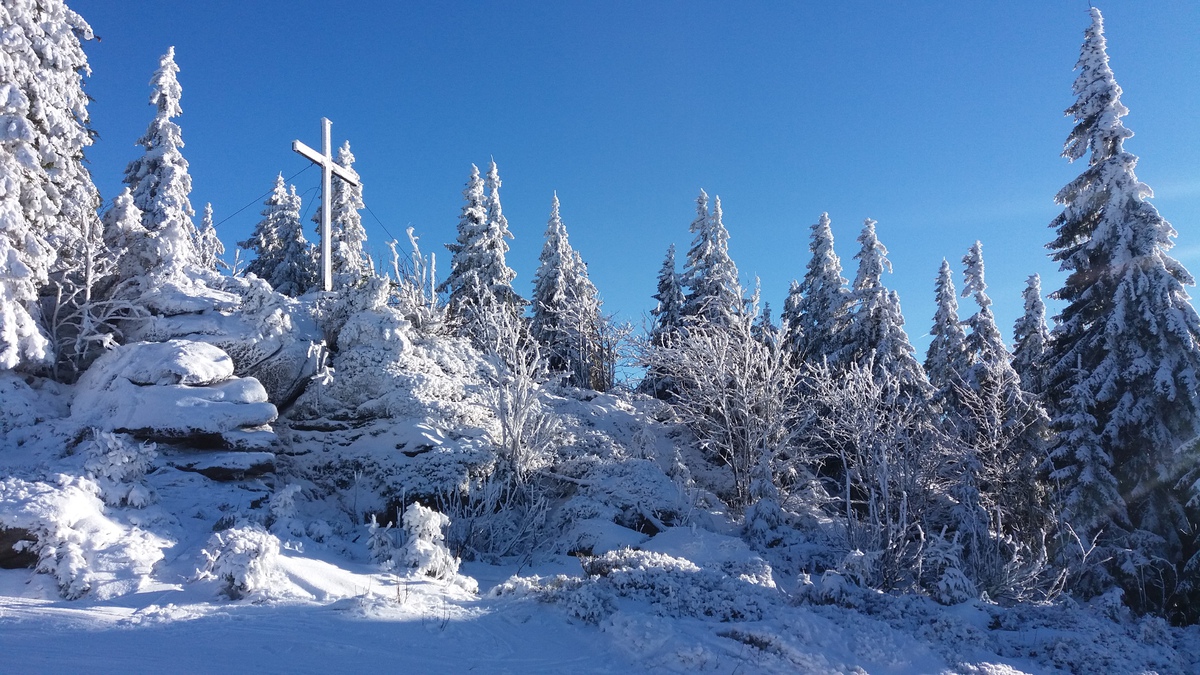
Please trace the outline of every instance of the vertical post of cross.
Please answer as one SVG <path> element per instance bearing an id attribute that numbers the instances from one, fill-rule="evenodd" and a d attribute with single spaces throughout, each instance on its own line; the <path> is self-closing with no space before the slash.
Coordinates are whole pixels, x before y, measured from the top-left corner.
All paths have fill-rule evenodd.
<path id="1" fill-rule="evenodd" d="M 322 271 L 322 290 L 332 291 L 331 218 L 331 194 L 332 176 L 336 174 L 342 180 L 352 185 L 359 185 L 358 179 L 351 173 L 336 163 L 332 157 L 330 136 L 331 122 L 328 118 L 322 118 L 322 152 L 319 153 L 298 140 L 293 141 L 293 150 L 321 167 L 322 171 L 322 198 L 320 222 Z"/>

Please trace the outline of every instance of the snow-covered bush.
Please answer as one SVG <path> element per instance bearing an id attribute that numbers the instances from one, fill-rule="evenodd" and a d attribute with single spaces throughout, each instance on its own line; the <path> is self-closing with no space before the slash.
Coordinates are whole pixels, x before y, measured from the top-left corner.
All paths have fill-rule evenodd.
<path id="1" fill-rule="evenodd" d="M 32 482 L 14 478 L 0 479 L 0 528 L 15 528 L 27 532 L 30 538 L 18 545 L 37 555 L 36 571 L 53 576 L 62 596 L 67 599 L 76 599 L 88 595 L 103 599 L 136 590 L 162 558 L 162 549 L 173 543 L 138 527 L 132 526 L 106 515 L 104 503 L 99 499 L 100 487 L 91 479 L 59 474 L 49 481 Z"/>
<path id="2" fill-rule="evenodd" d="M 975 585 L 963 571 L 961 562 L 962 548 L 957 534 L 948 538 L 944 529 L 941 533 L 930 536 L 926 539 L 923 558 L 924 572 L 922 581 L 932 597 L 942 604 L 958 604 L 978 597 L 979 593 Z"/>
<path id="3" fill-rule="evenodd" d="M 806 368 L 801 393 L 810 402 L 809 413 L 795 436 L 808 457 L 823 459 L 823 478 L 830 498 L 826 506 L 843 523 L 843 551 L 861 551 L 871 562 L 870 573 L 854 572 L 865 585 L 885 590 L 914 587 L 914 573 L 920 569 L 924 535 L 932 519 L 949 516 L 937 510 L 939 481 L 945 462 L 944 437 L 921 402 L 897 400 L 893 391 L 903 389 L 903 383 L 872 372 L 870 364 L 863 366 L 851 365 L 840 374 L 823 365 Z"/>
<path id="4" fill-rule="evenodd" d="M 270 531 L 280 536 L 302 536 L 307 532 L 304 522 L 297 517 L 296 498 L 302 489 L 300 485 L 294 483 L 279 488 L 272 494 L 268 503 L 268 519 Z"/>
<path id="5" fill-rule="evenodd" d="M 447 307 L 440 301 L 436 288 L 436 255 L 431 252 L 427 259 L 421 252 L 413 228 L 409 227 L 406 232 L 412 249 L 408 260 L 402 260 L 395 241 L 387 242 L 392 254 L 391 270 L 389 274 L 391 285 L 390 300 L 421 336 L 448 335 Z"/>
<path id="6" fill-rule="evenodd" d="M 201 553 L 204 566 L 196 572 L 196 579 L 215 579 L 221 584 L 220 591 L 233 600 L 252 595 L 269 594 L 282 578 L 277 564 L 280 552 L 280 540 L 258 524 L 249 524 L 214 533 Z"/>
<path id="7" fill-rule="evenodd" d="M 775 590 L 714 569 L 701 568 L 688 560 L 660 553 L 623 549 L 581 561 L 588 578 L 582 579 L 560 576 L 548 579 L 511 579 L 494 590 L 496 594 L 533 595 L 545 601 L 557 603 L 580 620 L 596 623 L 616 611 L 616 598 L 624 598 L 650 604 L 658 614 L 669 617 L 687 617 L 725 622 L 759 620 L 770 615 L 781 599 Z"/>
<path id="8" fill-rule="evenodd" d="M 732 505 L 742 509 L 753 501 L 750 488 L 755 479 L 755 471 L 765 460 L 769 465 L 776 454 L 789 444 L 799 415 L 799 400 L 794 394 L 798 382 L 796 370 L 788 364 L 786 355 L 779 349 L 756 340 L 752 335 L 751 316 L 743 316 L 728 325 L 694 325 L 683 335 L 660 346 L 648 345 L 642 358 L 651 370 L 676 383 L 671 404 L 680 421 L 690 429 L 707 455 L 727 467 L 732 479 L 732 489 L 722 496 Z"/>
<path id="9" fill-rule="evenodd" d="M 129 506 L 140 509 L 150 503 L 154 496 L 150 488 L 143 483 L 143 479 L 157 456 L 156 445 L 151 442 L 137 442 L 127 435 L 92 428 L 92 438 L 85 442 L 83 451 L 85 458 L 84 468 L 100 488 L 101 498 L 110 506 Z"/>
<path id="10" fill-rule="evenodd" d="M 457 575 L 460 561 L 446 548 L 444 530 L 450 525 L 450 519 L 445 515 L 414 502 L 406 510 L 403 516 L 403 526 L 405 534 L 404 544 L 396 553 L 395 560 L 397 567 L 416 576 L 425 576 L 443 580 L 451 579 Z"/>
<path id="11" fill-rule="evenodd" d="M 381 566 L 385 571 L 394 568 L 397 546 L 394 536 L 393 523 L 389 522 L 380 527 L 375 514 L 371 514 L 368 531 L 367 549 L 372 562 Z"/>
<path id="12" fill-rule="evenodd" d="M 471 481 L 468 489 L 446 492 L 438 495 L 439 509 L 451 519 L 447 536 L 451 546 L 466 559 L 496 562 L 507 556 L 530 554 L 546 537 L 545 529 L 548 509 L 548 500 L 541 485 L 530 482 L 515 484 L 498 475 L 493 466 L 483 478 Z"/>
<path id="13" fill-rule="evenodd" d="M 487 391 L 488 400 L 499 423 L 499 432 L 491 436 L 498 449 L 498 468 L 504 480 L 517 484 L 523 484 L 533 472 L 549 464 L 562 440 L 561 424 L 542 402 L 542 385 L 549 377 L 547 366 L 537 342 L 527 336 L 519 320 L 501 312 L 489 322 L 489 329 L 481 339 L 486 340 L 486 352 L 493 365 L 492 386 Z"/>

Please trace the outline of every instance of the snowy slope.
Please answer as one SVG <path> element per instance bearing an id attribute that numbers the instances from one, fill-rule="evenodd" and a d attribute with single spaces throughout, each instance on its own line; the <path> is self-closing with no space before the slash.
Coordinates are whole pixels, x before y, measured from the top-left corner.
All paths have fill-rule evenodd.
<path id="1" fill-rule="evenodd" d="M 457 578 L 435 579 L 398 566 L 399 510 L 417 500 L 445 507 L 451 539 L 491 521 L 443 495 L 483 477 L 496 461 L 495 366 L 458 339 L 421 335 L 385 311 L 367 309 L 346 322 L 332 375 L 309 389 L 273 426 L 278 438 L 265 453 L 236 453 L 169 443 L 99 445 L 89 427 L 104 424 L 103 416 L 72 414 L 71 402 L 101 395 L 99 386 L 76 391 L 39 380 L 0 376 L 5 406 L 0 422 L 0 527 L 36 536 L 37 569 L 0 569 L 0 654 L 20 654 L 22 671 L 196 672 L 221 665 L 241 671 L 312 672 L 381 669 L 409 672 L 814 672 L 928 673 L 933 672 L 1199 672 L 1200 629 L 1173 629 L 1157 618 L 1131 619 L 1110 603 L 1002 607 L 978 601 L 946 607 L 924 597 L 887 595 L 859 588 L 839 575 L 810 575 L 790 562 L 823 545 L 816 533 L 785 554 L 760 555 L 748 545 L 714 493 L 723 490 L 719 471 L 708 469 L 662 403 L 628 392 L 602 394 L 547 384 L 539 389 L 543 410 L 557 422 L 557 450 L 535 474 L 546 503 L 525 513 L 536 522 L 521 552 L 464 563 Z M 227 378 L 229 369 L 158 367 L 143 359 L 135 370 L 146 386 L 175 387 L 192 372 Z M 219 361 L 221 349 L 177 345 L 170 354 L 206 354 Z M 695 483 L 680 473 L 681 461 L 695 470 Z M 375 364 L 351 376 L 349 363 Z"/>

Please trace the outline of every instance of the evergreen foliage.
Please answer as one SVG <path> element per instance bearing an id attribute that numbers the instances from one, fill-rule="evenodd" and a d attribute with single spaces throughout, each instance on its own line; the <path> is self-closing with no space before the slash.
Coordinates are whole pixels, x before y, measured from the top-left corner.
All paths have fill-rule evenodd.
<path id="1" fill-rule="evenodd" d="M 362 185 L 351 185 L 335 175 L 331 182 L 331 205 L 330 224 L 332 271 L 338 287 L 351 284 L 370 273 L 371 267 L 370 260 L 364 248 L 367 237 L 359 211 L 365 207 Z M 338 149 L 336 162 L 358 179 L 358 173 L 352 168 L 355 160 L 348 140 Z M 320 237 L 320 211 L 313 215 L 313 222 L 318 223 L 315 231 Z"/>
<path id="2" fill-rule="evenodd" d="M 199 262 L 196 246 L 198 235 L 192 219 L 194 212 L 189 199 L 192 183 L 188 170 L 188 163 L 180 151 L 184 146 L 180 127 L 173 120 L 182 114 L 180 103 L 182 91 L 177 76 L 179 69 L 174 60 L 174 47 L 170 47 L 162 57 L 151 81 L 152 91 L 149 104 L 155 106 L 156 114 L 146 132 L 136 143 L 145 149 L 145 154 L 129 164 L 125 173 L 124 183 L 130 188 L 134 203 L 142 213 L 142 224 L 146 231 L 154 235 L 158 243 L 160 265 L 168 272 L 181 272 L 197 267 Z"/>
<path id="3" fill-rule="evenodd" d="M 1197 511 L 1187 508 L 1189 484 L 1179 482 L 1183 471 L 1197 463 L 1196 437 L 1200 429 L 1200 345 L 1200 322 L 1184 288 L 1195 281 L 1179 262 L 1167 255 L 1176 232 L 1146 200 L 1153 192 L 1134 175 L 1137 157 L 1125 151 L 1122 143 L 1133 135 L 1120 120 L 1128 113 L 1109 64 L 1100 10 L 1091 9 L 1092 22 L 1085 34 L 1073 90 L 1078 99 L 1066 112 L 1076 123 L 1064 146 L 1063 156 L 1074 162 L 1090 154 L 1087 168 L 1055 196 L 1065 210 L 1050 224 L 1057 234 L 1049 246 L 1068 279 L 1052 296 L 1066 303 L 1052 334 L 1050 394 L 1061 444 L 1070 443 L 1082 420 L 1093 420 L 1100 447 L 1086 459 L 1067 445 L 1056 450 L 1068 505 L 1094 502 L 1092 495 L 1112 492 L 1094 484 L 1097 466 L 1111 466 L 1119 497 L 1108 513 L 1124 511 L 1129 517 L 1128 530 L 1110 518 L 1104 540 L 1119 548 L 1137 551 L 1142 562 L 1130 562 L 1115 572 L 1135 607 L 1195 617 L 1197 604 L 1186 602 L 1180 591 L 1196 591 L 1200 579 L 1185 566 L 1196 553 Z"/>
<path id="4" fill-rule="evenodd" d="M 473 337 L 478 345 L 488 344 L 491 340 L 484 334 L 499 321 L 517 320 L 525 302 L 511 287 L 516 274 L 506 263 L 505 255 L 509 249 L 506 240 L 512 238 L 502 211 L 499 194 L 501 183 L 496 165 L 493 160 L 485 182 L 474 165 L 466 188 L 463 193 L 465 202 L 459 220 L 456 243 L 446 245 L 452 254 L 450 275 L 437 289 L 450 295 L 448 301 L 450 312 L 459 320 L 462 333 Z M 485 199 L 485 187 L 489 190 Z"/>
<path id="5" fill-rule="evenodd" d="M 882 274 L 892 269 L 887 256 L 887 248 L 877 239 L 874 220 L 866 219 L 858 240 L 862 248 L 855 257 L 860 262 L 851 294 L 852 312 L 849 317 L 840 350 L 831 361 L 838 364 L 853 364 L 875 374 L 881 382 L 893 384 L 888 393 L 892 400 L 899 396 L 911 401 L 924 400 L 928 393 L 929 385 L 921 366 L 914 356 L 914 350 L 905 331 L 898 295 L 883 285 Z"/>
<path id="6" fill-rule="evenodd" d="M 935 285 L 936 310 L 930 332 L 932 340 L 928 349 L 924 366 L 928 379 L 936 391 L 935 398 L 945 410 L 958 408 L 957 388 L 962 384 L 962 369 L 966 362 L 966 334 L 958 315 L 958 302 L 949 263 L 943 259 Z"/>
<path id="7" fill-rule="evenodd" d="M 58 0 L 14 0 L 0 5 L 0 23 L 4 36 L 0 43 L 0 108 L 4 129 L 0 136 L 0 370 L 42 365 L 55 358 L 54 348 L 36 300 L 41 292 L 52 297 L 79 284 L 84 255 L 102 245 L 96 209 L 100 200 L 83 161 L 83 150 L 93 142 L 82 79 L 90 72 L 80 42 L 94 38 L 89 24 Z"/>
<path id="8" fill-rule="evenodd" d="M 683 309 L 685 298 L 679 274 L 676 269 L 675 246 L 670 244 L 657 278 L 657 293 L 652 296 L 656 301 L 656 306 L 650 312 L 654 320 L 650 333 L 650 342 L 656 346 L 663 346 L 677 335 L 682 323 Z"/>
<path id="9" fill-rule="evenodd" d="M 206 203 L 196 245 L 199 265 L 202 269 L 214 272 L 223 267 L 228 267 L 221 258 L 225 251 L 224 245 L 218 237 L 213 220 L 212 203 Z"/>
<path id="10" fill-rule="evenodd" d="M 817 363 L 824 359 L 834 359 L 841 347 L 841 335 L 847 324 L 850 299 L 840 260 L 835 251 L 830 219 L 827 213 L 822 213 L 817 222 L 811 226 L 810 244 L 809 248 L 812 255 L 806 267 L 804 278 L 794 292 L 789 292 L 788 303 L 796 307 L 790 314 L 798 319 L 786 322 L 785 329 L 790 335 L 788 342 L 794 362 L 806 361 Z M 785 304 L 785 314 L 790 312 Z"/>
<path id="11" fill-rule="evenodd" d="M 277 292 L 293 296 L 302 295 L 316 286 L 319 274 L 316 248 L 305 239 L 301 222 L 302 201 L 293 186 L 287 190 L 282 174 L 278 174 L 273 191 L 264 202 L 263 218 L 258 224 L 248 240 L 239 243 L 240 247 L 255 252 L 256 256 L 247 266 L 245 272 L 254 274 L 267 281 Z"/>
<path id="12" fill-rule="evenodd" d="M 1046 360 L 1049 354 L 1050 342 L 1050 335 L 1045 316 L 1045 306 L 1041 296 L 1041 283 L 1039 274 L 1033 274 L 1028 278 L 1026 287 L 1023 292 L 1024 312 L 1013 325 L 1013 367 L 1020 376 L 1023 389 L 1039 397 L 1043 396 L 1046 388 L 1047 366 Z"/>
<path id="13" fill-rule="evenodd" d="M 729 235 L 722 222 L 722 211 L 719 197 L 715 198 L 711 214 L 709 210 L 707 194 L 702 189 L 697 199 L 697 216 L 688 229 L 695 235 L 682 275 L 682 285 L 687 289 L 682 314 L 686 323 L 715 326 L 733 329 L 745 314 L 742 290 L 738 278 L 738 271 L 728 252 Z"/>
<path id="14" fill-rule="evenodd" d="M 560 217 L 560 204 L 556 194 L 553 201 L 538 269 L 535 274 L 532 306 L 531 334 L 543 345 L 552 371 L 565 372 L 572 386 L 607 389 L 599 373 L 602 369 L 601 336 L 602 319 L 598 291 L 589 279 L 586 266 L 578 253 L 570 245 L 566 229 Z"/>

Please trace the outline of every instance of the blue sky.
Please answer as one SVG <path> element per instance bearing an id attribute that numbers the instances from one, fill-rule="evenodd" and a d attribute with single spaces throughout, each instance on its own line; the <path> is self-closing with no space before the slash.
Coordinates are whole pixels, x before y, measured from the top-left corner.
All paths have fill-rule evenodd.
<path id="1" fill-rule="evenodd" d="M 518 291 L 528 296 L 553 192 L 558 191 L 566 225 L 609 309 L 640 326 L 668 243 L 685 252 L 698 189 L 721 196 L 732 254 L 748 284 L 757 274 L 777 316 L 790 280 L 804 275 L 809 225 L 828 210 L 847 278 L 854 276 L 855 239 L 865 216 L 875 219 L 896 271 L 885 281 L 900 294 L 910 336 L 923 354 L 933 310 L 933 281 L 943 256 L 955 266 L 976 238 L 983 242 L 991 293 L 1002 329 L 1009 335 L 1027 274 L 1040 272 L 1048 293 L 1062 278 L 1045 256 L 1056 191 L 1082 169 L 1058 157 L 1071 123 L 1064 116 L 1089 5 L 1083 0 L 1025 0 L 999 3 L 759 2 L 454 3 L 398 2 L 68 0 L 103 40 L 86 45 L 93 73 L 87 84 L 98 142 L 87 154 L 104 199 L 111 199 L 152 115 L 147 84 L 161 54 L 174 44 L 183 88 L 183 131 L 197 212 L 211 200 L 219 222 L 269 189 L 278 171 L 289 177 L 308 163 L 289 149 L 293 138 L 318 146 L 320 116 L 332 118 L 334 144 L 350 139 L 371 211 L 363 216 L 374 252 L 413 225 L 426 251 L 436 250 L 444 274 L 470 163 L 499 162 Z M 1125 123 L 1137 134 L 1125 147 L 1142 158 L 1137 175 L 1157 191 L 1154 203 L 1181 234 L 1174 255 L 1200 273 L 1200 5 L 1188 0 L 1104 3 L 1110 58 L 1131 113 Z M 262 207 L 258 202 L 218 228 L 228 248 L 249 235 Z M 311 214 L 320 174 L 313 168 L 295 179 Z"/>

